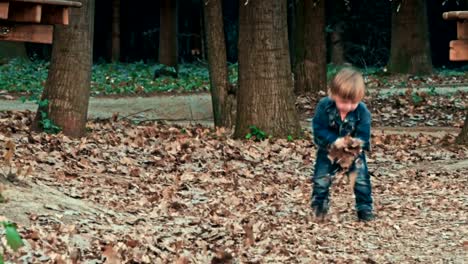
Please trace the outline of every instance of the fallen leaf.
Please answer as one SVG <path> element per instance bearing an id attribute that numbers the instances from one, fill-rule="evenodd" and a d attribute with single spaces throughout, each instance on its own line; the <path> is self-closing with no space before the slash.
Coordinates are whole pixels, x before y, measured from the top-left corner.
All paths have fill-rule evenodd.
<path id="1" fill-rule="evenodd" d="M 104 263 L 107 264 L 120 264 L 121 262 L 120 258 L 117 252 L 112 245 L 107 245 L 104 250 L 102 254 L 106 259 Z"/>

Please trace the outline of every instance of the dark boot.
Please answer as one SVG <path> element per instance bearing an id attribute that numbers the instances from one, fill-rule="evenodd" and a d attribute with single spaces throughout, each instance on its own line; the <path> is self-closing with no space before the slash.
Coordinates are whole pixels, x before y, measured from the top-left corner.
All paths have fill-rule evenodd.
<path id="1" fill-rule="evenodd" d="M 329 210 L 322 205 L 316 205 L 312 207 L 314 211 L 316 219 L 320 220 L 324 220 Z"/>
<path id="2" fill-rule="evenodd" d="M 373 220 L 375 218 L 373 212 L 369 210 L 360 210 L 362 211 L 358 211 L 358 219 L 365 222 Z"/>

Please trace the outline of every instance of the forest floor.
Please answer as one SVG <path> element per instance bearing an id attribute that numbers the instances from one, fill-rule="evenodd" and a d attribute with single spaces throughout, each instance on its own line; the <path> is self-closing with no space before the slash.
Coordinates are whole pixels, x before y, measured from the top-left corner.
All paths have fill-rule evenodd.
<path id="1" fill-rule="evenodd" d="M 94 119 L 89 122 L 87 137 L 77 140 L 65 136 L 30 133 L 28 126 L 34 114 L 25 110 L 0 112 L 0 144 L 12 140 L 16 146 L 11 168 L 4 163 L 1 169 L 10 177 L 1 179 L 1 194 L 7 200 L 0 208 L 0 216 L 16 223 L 26 245 L 17 252 L 6 252 L 5 259 L 17 263 L 328 263 L 464 263 L 468 257 L 468 176 L 468 148 L 454 144 L 454 139 L 463 123 L 468 96 L 467 92 L 456 92 L 449 96 L 429 91 L 405 91 L 400 95 L 371 95 L 366 101 L 373 114 L 374 126 L 372 141 L 373 148 L 368 160 L 373 186 L 376 220 L 368 223 L 358 222 L 353 208 L 354 198 L 348 187 L 338 182 L 331 188 L 332 208 L 327 221 L 323 223 L 316 222 L 310 211 L 311 176 L 315 153 L 310 131 L 306 130 L 303 138 L 291 141 L 273 138 L 260 142 L 231 139 L 231 131 L 215 130 L 206 125 L 196 125 L 194 106 L 188 120 L 175 120 L 178 124 L 158 122 L 145 111 L 140 113 L 123 105 L 118 108 L 119 114 L 107 119 Z M 296 102 L 305 129 L 309 126 L 316 99 L 305 95 Z M 117 112 L 114 108 L 105 111 L 109 113 Z"/>

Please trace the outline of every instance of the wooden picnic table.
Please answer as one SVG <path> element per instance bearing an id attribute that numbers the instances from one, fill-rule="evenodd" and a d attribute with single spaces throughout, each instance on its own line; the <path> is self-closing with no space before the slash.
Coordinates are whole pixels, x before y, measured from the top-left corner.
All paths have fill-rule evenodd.
<path id="1" fill-rule="evenodd" d="M 42 43 L 50 44 L 53 40 L 53 25 L 69 25 L 69 14 L 70 8 L 81 7 L 81 3 L 76 1 L 54 0 L 0 0 L 0 40 L 9 41 L 16 41 Z"/>
<path id="2" fill-rule="evenodd" d="M 468 61 L 468 11 L 451 11 L 449 12 L 444 12 L 442 17 L 446 20 L 455 20 L 457 23 L 457 40 L 451 40 L 449 46 L 450 46 L 449 57 L 451 61 Z"/>

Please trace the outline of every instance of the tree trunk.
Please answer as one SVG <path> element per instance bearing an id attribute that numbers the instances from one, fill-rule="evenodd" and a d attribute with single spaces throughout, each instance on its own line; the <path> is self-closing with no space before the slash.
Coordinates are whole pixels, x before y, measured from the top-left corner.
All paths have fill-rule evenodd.
<path id="1" fill-rule="evenodd" d="M 346 8 L 344 0 L 333 0 L 329 2 L 333 5 L 329 7 L 331 8 L 332 22 L 331 21 L 333 31 L 330 34 L 331 57 L 330 58 L 331 63 L 335 65 L 341 65 L 345 64 L 344 41 L 343 37 L 344 31 L 345 21 L 344 23 Z M 304 0 L 309 1 L 311 0 Z"/>
<path id="2" fill-rule="evenodd" d="M 326 72 L 327 68 L 326 61 L 326 49 L 325 26 L 325 0 L 318 0 L 314 1 L 304 0 L 299 0 L 296 10 L 296 22 L 295 39 L 294 43 L 296 43 L 295 54 L 295 90 L 296 94 L 302 94 L 310 92 L 317 92 L 321 90 L 326 90 Z"/>
<path id="3" fill-rule="evenodd" d="M 111 61 L 114 62 L 118 62 L 120 59 L 120 0 L 113 0 L 112 5 L 113 5 L 112 18 L 112 54 Z"/>
<path id="4" fill-rule="evenodd" d="M 232 127 L 232 118 L 230 118 L 231 110 L 230 112 L 231 106 L 228 105 L 228 73 L 225 41 L 224 34 L 222 10 L 222 4 L 221 0 L 211 0 L 204 3 L 204 17 L 208 50 L 208 57 L 210 78 L 212 102 L 215 126 L 222 127 Z"/>
<path id="5" fill-rule="evenodd" d="M 159 62 L 167 66 L 173 67 L 177 67 L 177 0 L 160 0 L 160 31 L 159 54 Z"/>
<path id="6" fill-rule="evenodd" d="M 204 14 L 204 10 L 202 8 L 201 12 L 200 21 L 200 47 L 201 45 L 200 52 L 201 60 L 206 61 L 206 55 L 208 47 L 208 46 L 205 42 L 208 38 L 207 34 L 211 34 L 209 33 L 205 34 L 205 30 L 204 23 L 206 26 L 206 14 Z M 222 2 L 221 5 L 220 10 L 221 14 L 221 24 L 223 27 L 222 12 Z M 223 31 L 222 32 L 224 38 L 224 29 L 222 26 Z M 223 42 L 224 44 L 224 40 L 223 38 Z M 226 58 L 226 62 L 227 64 L 227 60 Z M 209 0 L 208 3 L 209 5 Z"/>
<path id="7" fill-rule="evenodd" d="M 41 130 L 46 119 L 50 119 L 52 122 L 60 127 L 65 135 L 73 137 L 80 137 L 85 135 L 85 129 L 87 118 L 87 114 L 89 99 L 89 92 L 91 77 L 93 37 L 94 15 L 94 0 L 79 0 L 84 5 L 80 8 L 72 8 L 70 12 L 70 22 L 69 26 L 56 25 L 54 32 L 54 41 L 49 72 L 44 91 L 42 95 L 42 101 L 47 100 L 49 105 L 40 107 L 39 108 L 32 126 L 33 130 Z M 47 114 L 44 119 L 42 113 Z"/>
<path id="8" fill-rule="evenodd" d="M 331 52 L 331 63 L 335 65 L 342 65 L 345 63 L 344 52 L 344 46 L 342 37 L 343 33 L 343 27 L 344 27 L 343 23 L 336 23 L 333 28 L 333 32 L 331 32 L 331 38 L 330 36 L 332 49 Z"/>
<path id="9" fill-rule="evenodd" d="M 427 10 L 425 0 L 406 0 L 402 1 L 392 1 L 392 30 L 390 60 L 388 67 L 390 72 L 396 73 L 417 74 L 430 74 L 432 71 L 432 63 L 429 38 Z"/>
<path id="10" fill-rule="evenodd" d="M 293 94 L 293 84 L 289 56 L 287 26 L 286 1 L 279 0 L 271 1 L 250 1 L 245 6 L 244 1 L 240 1 L 239 41 L 238 45 L 239 53 L 239 86 L 235 137 L 242 138 L 249 132 L 249 127 L 254 126 L 270 135 L 281 137 L 299 135 L 301 131 L 295 105 L 295 98 Z"/>
<path id="11" fill-rule="evenodd" d="M 464 125 L 461 131 L 456 140 L 456 143 L 459 144 L 464 145 L 468 145 L 468 112 L 466 112 Z"/>

